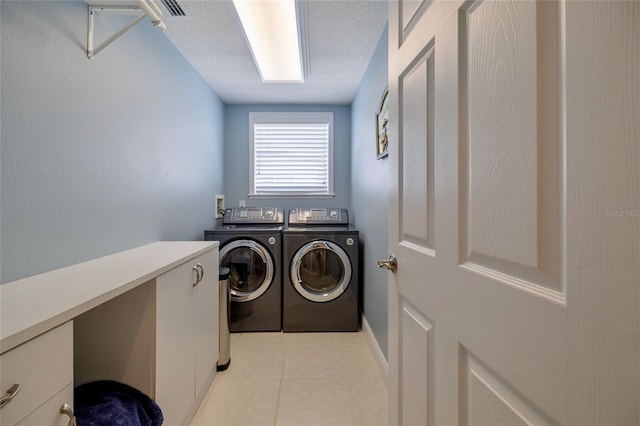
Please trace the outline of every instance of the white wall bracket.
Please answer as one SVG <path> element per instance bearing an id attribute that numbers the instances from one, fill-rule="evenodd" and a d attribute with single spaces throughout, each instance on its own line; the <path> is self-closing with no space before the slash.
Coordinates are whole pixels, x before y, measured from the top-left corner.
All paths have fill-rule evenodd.
<path id="1" fill-rule="evenodd" d="M 121 7 L 90 5 L 88 8 L 87 56 L 91 59 L 106 47 L 140 22 L 148 15 L 153 25 L 163 30 L 167 27 L 161 19 L 162 12 L 153 0 L 136 0 L 138 6 L 134 7 Z M 94 17 L 95 13 L 125 15 L 135 15 L 134 19 L 111 36 L 98 46 L 94 48 Z"/>

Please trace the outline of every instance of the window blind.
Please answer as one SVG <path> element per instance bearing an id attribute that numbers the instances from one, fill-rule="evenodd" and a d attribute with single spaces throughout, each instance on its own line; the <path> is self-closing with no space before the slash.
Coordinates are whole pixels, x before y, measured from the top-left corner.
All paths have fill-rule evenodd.
<path id="1" fill-rule="evenodd" d="M 294 122 L 253 122 L 254 195 L 300 195 L 329 194 L 332 189 L 330 183 L 330 120 L 316 120 L 305 122 L 298 120 Z"/>

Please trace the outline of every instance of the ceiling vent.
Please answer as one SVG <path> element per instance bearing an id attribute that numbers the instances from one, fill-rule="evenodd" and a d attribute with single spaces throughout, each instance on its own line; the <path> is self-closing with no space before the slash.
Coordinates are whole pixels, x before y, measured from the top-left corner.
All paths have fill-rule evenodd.
<path id="1" fill-rule="evenodd" d="M 184 7 L 177 2 L 179 1 L 173 0 L 161 0 L 163 4 L 169 12 L 170 15 L 174 17 L 185 17 L 188 15 L 187 14 Z"/>

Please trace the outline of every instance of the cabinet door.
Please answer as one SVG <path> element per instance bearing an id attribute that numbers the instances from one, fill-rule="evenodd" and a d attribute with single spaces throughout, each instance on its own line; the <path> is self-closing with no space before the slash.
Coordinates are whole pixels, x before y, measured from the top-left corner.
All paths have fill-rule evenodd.
<path id="1" fill-rule="evenodd" d="M 196 280 L 196 272 L 191 269 L 196 263 L 190 261 L 167 272 L 156 278 L 156 400 L 164 414 L 165 424 L 181 424 L 195 399 L 195 380 L 194 376 L 195 362 L 193 347 L 194 336 L 192 326 L 193 319 L 192 304 L 193 284 Z"/>
<path id="2" fill-rule="evenodd" d="M 199 257 L 196 262 L 201 264 L 204 271 L 202 279 L 194 289 L 194 323 L 193 330 L 195 334 L 194 338 L 196 367 L 195 374 L 195 387 L 196 397 L 207 391 L 203 388 L 207 383 L 217 364 L 219 339 L 219 316 L 218 255 L 218 248 L 208 252 Z"/>

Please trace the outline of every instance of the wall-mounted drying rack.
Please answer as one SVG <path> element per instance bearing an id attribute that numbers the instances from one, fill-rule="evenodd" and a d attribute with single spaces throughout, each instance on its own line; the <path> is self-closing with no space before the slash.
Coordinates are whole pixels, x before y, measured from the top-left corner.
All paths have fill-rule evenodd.
<path id="1" fill-rule="evenodd" d="M 125 7 L 90 5 L 88 7 L 88 24 L 87 47 L 87 55 L 90 60 L 107 46 L 140 22 L 148 15 L 153 25 L 165 31 L 166 26 L 161 17 L 163 13 L 153 0 L 134 0 L 137 6 Z M 97 13 L 119 15 L 136 15 L 134 19 L 98 46 L 94 48 L 93 32 L 94 32 L 94 15 Z"/>

